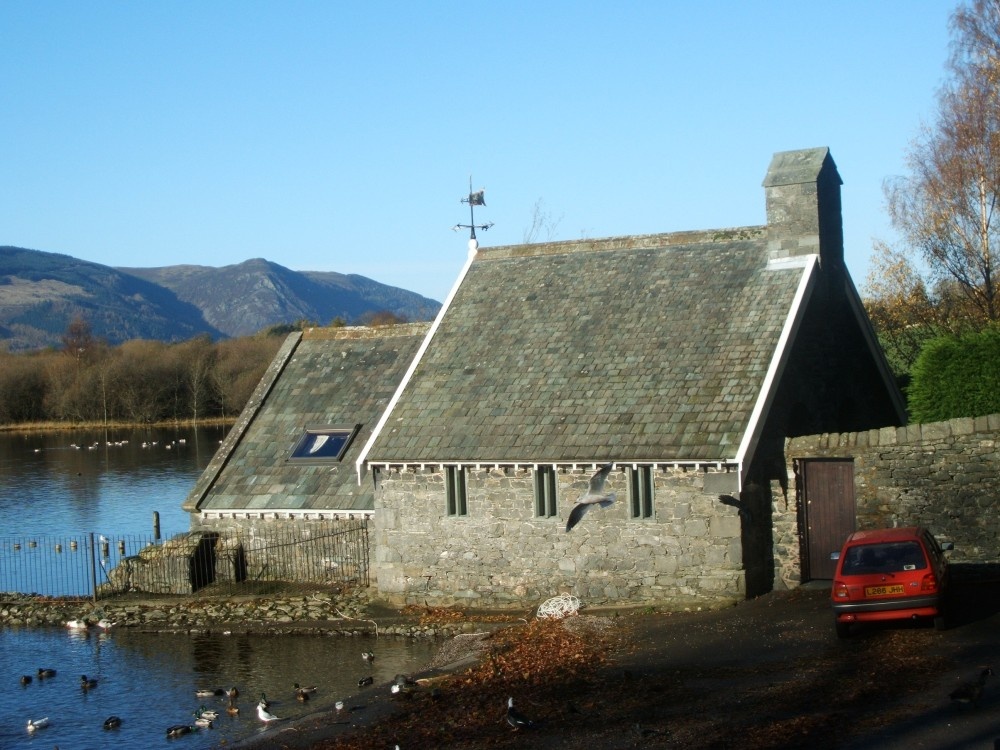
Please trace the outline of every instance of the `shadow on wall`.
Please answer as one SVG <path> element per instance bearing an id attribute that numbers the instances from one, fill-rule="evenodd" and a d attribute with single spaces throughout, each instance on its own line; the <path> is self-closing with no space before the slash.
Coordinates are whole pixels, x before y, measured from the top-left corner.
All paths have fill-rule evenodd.
<path id="1" fill-rule="evenodd" d="M 949 627 L 958 627 L 989 618 L 1000 612 L 1000 563 L 957 563 L 950 566 L 951 582 L 947 603 L 948 621 Z"/>

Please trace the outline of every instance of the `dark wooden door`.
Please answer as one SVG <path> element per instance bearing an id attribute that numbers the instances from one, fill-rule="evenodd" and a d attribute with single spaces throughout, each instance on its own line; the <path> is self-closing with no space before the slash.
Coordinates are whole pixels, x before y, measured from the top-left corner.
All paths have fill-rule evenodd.
<path id="1" fill-rule="evenodd" d="M 856 522 L 853 459 L 824 460 L 810 459 L 801 462 L 801 475 L 804 488 L 803 499 L 805 530 L 803 557 L 804 566 L 803 575 L 804 580 L 821 579 L 832 579 L 836 563 L 830 559 L 831 552 L 840 550 L 847 536 L 855 530 Z"/>

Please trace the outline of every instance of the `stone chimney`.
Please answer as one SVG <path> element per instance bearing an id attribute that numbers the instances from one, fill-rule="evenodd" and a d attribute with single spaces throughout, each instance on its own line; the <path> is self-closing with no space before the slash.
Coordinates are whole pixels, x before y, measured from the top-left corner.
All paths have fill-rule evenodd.
<path id="1" fill-rule="evenodd" d="M 832 272 L 843 268 L 843 237 L 840 187 L 843 183 L 827 147 L 775 153 L 763 183 L 765 190 L 769 256 L 772 261 L 804 255 L 819 254 L 821 267 Z"/>

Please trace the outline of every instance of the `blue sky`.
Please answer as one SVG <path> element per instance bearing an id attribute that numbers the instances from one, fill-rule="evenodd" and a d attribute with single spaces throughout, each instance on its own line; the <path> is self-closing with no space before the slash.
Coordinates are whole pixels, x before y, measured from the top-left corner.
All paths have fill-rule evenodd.
<path id="1" fill-rule="evenodd" d="M 948 20 L 957 3 L 940 0 L 640 2 L 390 2 L 165 0 L 161 2 L 6 0 L 0 4 L 0 150 L 0 243 L 65 254 L 110 266 L 229 265 L 260 256 L 293 269 L 357 273 L 443 301 L 465 260 L 468 235 L 450 228 L 468 222 L 467 183 L 486 188 L 486 205 L 475 218 L 496 225 L 478 237 L 483 246 L 521 243 L 539 201 L 557 240 L 764 224 L 763 178 L 773 152 L 828 145 L 842 175 L 847 264 L 860 288 L 867 273 L 873 238 L 893 239 L 881 192 L 884 178 L 905 173 L 905 151 L 921 125 L 931 120 L 948 50 Z"/>

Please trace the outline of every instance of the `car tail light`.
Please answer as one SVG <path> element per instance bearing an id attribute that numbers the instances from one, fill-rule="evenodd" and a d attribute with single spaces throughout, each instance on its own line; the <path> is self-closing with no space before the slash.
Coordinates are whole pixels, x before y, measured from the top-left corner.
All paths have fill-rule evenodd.
<path id="1" fill-rule="evenodd" d="M 938 583 L 936 577 L 932 572 L 923 576 L 921 586 L 921 591 L 928 592 L 932 592 L 938 590 Z"/>
<path id="2" fill-rule="evenodd" d="M 848 586 L 844 583 L 839 581 L 835 581 L 832 588 L 832 594 L 833 598 L 849 598 Z"/>

